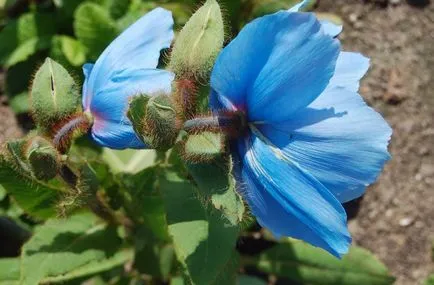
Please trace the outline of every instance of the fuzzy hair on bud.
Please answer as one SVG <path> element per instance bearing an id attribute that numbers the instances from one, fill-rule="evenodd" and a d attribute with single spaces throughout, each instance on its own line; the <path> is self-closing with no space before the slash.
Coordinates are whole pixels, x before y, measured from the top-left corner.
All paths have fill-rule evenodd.
<path id="1" fill-rule="evenodd" d="M 50 180 L 56 177 L 58 173 L 60 162 L 60 158 L 59 154 L 52 143 L 48 140 L 44 138 L 40 137 L 34 137 L 28 141 L 25 147 L 25 151 L 27 160 L 30 166 L 32 174 L 35 178 L 39 180 L 46 181 Z"/>
<path id="2" fill-rule="evenodd" d="M 181 154 L 184 160 L 188 162 L 193 164 L 210 162 L 216 159 L 226 153 L 226 137 L 222 133 L 205 130 L 194 133 L 187 134 L 184 138 L 182 142 Z"/>
<path id="3" fill-rule="evenodd" d="M 61 65 L 49 58 L 47 58 L 44 63 L 39 69 L 36 74 L 31 89 L 31 100 L 32 114 L 35 121 L 39 128 L 44 131 L 48 131 L 60 121 L 80 111 L 81 111 L 81 101 L 80 92 L 78 87 L 69 73 Z"/>
<path id="4" fill-rule="evenodd" d="M 148 147 L 160 150 L 165 150 L 170 149 L 174 145 L 178 135 L 178 129 L 176 125 L 176 112 L 173 106 L 172 100 L 169 96 L 162 94 L 163 95 L 152 96 L 152 97 L 144 95 L 135 96 L 131 101 L 128 113 L 128 117 L 133 124 L 135 131 Z"/>
<path id="5" fill-rule="evenodd" d="M 207 0 L 203 6 L 197 10 L 184 27 L 178 37 L 173 49 L 169 66 L 172 71 L 176 74 L 178 78 L 193 78 L 200 79 L 207 78 L 222 47 L 224 42 L 224 23 L 220 7 L 216 0 Z"/>

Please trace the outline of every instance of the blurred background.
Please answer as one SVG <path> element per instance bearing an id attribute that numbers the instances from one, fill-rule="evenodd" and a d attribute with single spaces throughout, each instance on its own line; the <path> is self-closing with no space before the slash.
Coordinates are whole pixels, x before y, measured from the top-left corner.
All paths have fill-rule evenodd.
<path id="1" fill-rule="evenodd" d="M 361 85 L 361 94 L 371 106 L 383 114 L 394 130 L 391 146 L 392 159 L 385 169 L 378 182 L 370 188 L 364 198 L 346 205 L 351 220 L 349 224 L 355 243 L 372 251 L 386 264 L 397 279 L 397 285 L 424 284 L 424 280 L 434 271 L 432 257 L 434 234 L 434 5 L 428 0 L 374 0 L 370 1 L 354 0 L 322 0 L 309 7 L 321 17 L 344 23 L 344 30 L 340 37 L 345 50 L 360 52 L 371 58 L 371 68 Z M 173 11 L 178 29 L 184 24 L 200 1 L 84 0 L 0 0 L 0 145 L 7 139 L 20 137 L 33 126 L 28 110 L 28 89 L 33 74 L 44 58 L 49 56 L 66 66 L 75 76 L 78 81 L 82 80 L 81 65 L 87 61 L 94 61 L 111 40 L 126 27 L 147 11 L 157 6 L 163 6 Z M 227 35 L 235 35 L 244 24 L 253 18 L 288 7 L 298 1 L 290 0 L 222 0 L 228 20 Z M 17 227 L 17 233 L 4 232 L 0 227 L 0 256 L 13 256 L 18 254 L 21 243 L 28 238 L 28 233 Z M 19 221 L 24 229 L 31 225 L 22 212 L 4 193 L 0 185 L 0 219 L 11 218 Z M 86 2 L 98 3 L 100 9 L 91 8 Z"/>

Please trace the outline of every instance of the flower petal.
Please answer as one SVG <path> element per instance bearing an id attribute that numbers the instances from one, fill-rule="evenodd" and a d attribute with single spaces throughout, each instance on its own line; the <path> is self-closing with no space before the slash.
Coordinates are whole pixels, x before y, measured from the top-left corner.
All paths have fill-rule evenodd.
<path id="1" fill-rule="evenodd" d="M 335 73 L 330 82 L 328 89 L 337 88 L 344 88 L 350 91 L 357 92 L 359 89 L 360 84 L 359 83 L 360 79 L 365 75 L 369 68 L 370 63 L 369 58 L 365 57 L 359 53 L 345 52 L 341 52 L 339 56 L 337 61 Z"/>
<path id="2" fill-rule="evenodd" d="M 211 99 L 211 107 L 217 100 L 228 109 L 246 109 L 251 121 L 279 121 L 286 120 L 289 115 L 312 102 L 325 88 L 333 74 L 339 50 L 339 42 L 324 34 L 319 23 L 313 14 L 305 13 L 288 13 L 284 11 L 260 18 L 247 25 L 240 33 L 222 52 L 218 58 L 211 77 L 211 85 L 214 91 L 211 96 L 218 96 Z"/>
<path id="3" fill-rule="evenodd" d="M 338 25 L 333 23 L 333 22 L 326 20 L 321 20 L 320 22 L 325 33 L 332 37 L 337 37 L 343 30 L 343 25 Z"/>
<path id="4" fill-rule="evenodd" d="M 107 82 L 105 87 L 100 89 L 92 99 L 90 110 L 94 117 L 95 122 L 92 131 L 93 136 L 99 144 L 110 147 L 119 149 L 130 148 L 138 148 L 137 142 L 132 139 L 134 132 L 131 123 L 127 117 L 128 103 L 130 97 L 140 94 L 145 94 L 150 96 L 161 93 L 170 93 L 171 89 L 171 83 L 174 78 L 173 74 L 164 70 L 150 69 L 142 69 L 134 70 L 130 69 L 118 73 L 112 76 L 111 80 Z M 143 147 L 143 144 L 138 145 Z"/>
<path id="5" fill-rule="evenodd" d="M 156 8 L 141 18 L 127 29 L 110 44 L 98 59 L 92 71 L 88 77 L 87 89 L 84 95 L 86 98 L 84 105 L 88 106 L 93 96 L 103 88 L 113 75 L 127 69 L 152 69 L 157 67 L 161 49 L 169 47 L 173 39 L 173 20 L 171 12 L 161 8 Z"/>
<path id="6" fill-rule="evenodd" d="M 83 72 L 85 80 L 84 79 L 83 90 L 83 95 L 82 100 L 83 108 L 85 109 L 89 109 L 90 107 L 90 102 L 91 98 L 88 91 L 89 78 L 95 64 L 87 63 L 83 65 Z"/>
<path id="7" fill-rule="evenodd" d="M 243 182 L 247 183 L 247 189 L 241 191 L 261 225 L 271 230 L 275 236 L 289 236 L 300 239 L 322 248 L 339 257 L 346 253 L 351 242 L 351 238 L 346 225 L 346 214 L 342 206 L 336 198 L 320 183 L 316 179 L 282 156 L 276 148 L 267 144 L 256 136 L 252 135 L 239 143 L 240 152 L 243 160 L 242 174 Z"/>
<path id="8" fill-rule="evenodd" d="M 392 132 L 388 124 L 378 113 L 368 106 L 356 92 L 352 91 L 358 83 L 358 78 L 364 74 L 363 70 L 355 68 L 353 73 L 342 75 L 340 71 L 345 70 L 338 67 L 337 73 L 331 84 L 311 105 L 295 114 L 288 122 L 272 125 L 264 125 L 259 127 L 262 133 L 274 144 L 283 150 L 286 157 L 300 165 L 303 169 L 311 174 L 333 193 L 340 202 L 346 202 L 361 196 L 369 184 L 375 182 L 385 163 L 390 157 L 387 148 Z"/>

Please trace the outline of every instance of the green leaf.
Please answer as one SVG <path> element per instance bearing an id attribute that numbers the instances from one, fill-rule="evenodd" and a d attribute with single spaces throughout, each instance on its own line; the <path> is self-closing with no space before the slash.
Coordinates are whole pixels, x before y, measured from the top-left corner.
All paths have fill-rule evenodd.
<path id="1" fill-rule="evenodd" d="M 112 41 L 117 36 L 119 32 L 115 23 L 110 17 L 109 12 L 101 6 L 91 3 L 86 2 L 80 5 L 75 14 L 74 29 L 76 36 L 83 45 L 87 48 L 90 59 L 96 60 L 102 52 Z"/>
<path id="2" fill-rule="evenodd" d="M 58 36 L 59 45 L 62 52 L 66 59 L 68 60 L 69 64 L 75 67 L 80 67 L 85 63 L 86 59 L 86 50 L 84 46 L 77 40 L 71 37 L 67 36 Z"/>
<path id="3" fill-rule="evenodd" d="M 11 67 L 6 71 L 5 82 L 5 93 L 8 95 L 9 99 L 14 98 L 15 95 L 29 94 L 29 86 L 31 86 L 35 73 L 42 63 L 40 57 L 37 55 L 33 55 L 27 60 Z M 28 101 L 27 103 L 30 107 L 30 99 L 28 96 Z"/>
<path id="4" fill-rule="evenodd" d="M 210 200 L 215 208 L 222 212 L 223 216 L 233 225 L 238 225 L 243 218 L 245 210 L 243 200 L 236 190 L 236 182 L 232 174 L 232 161 L 226 162 L 222 159 L 212 163 L 204 164 L 189 164 L 188 167 L 190 174 L 192 175 L 200 190 L 200 195 L 204 196 L 205 200 Z"/>
<path id="5" fill-rule="evenodd" d="M 117 267 L 122 266 L 133 259 L 133 250 L 122 250 L 116 253 L 112 257 L 102 260 L 95 261 L 73 270 L 65 274 L 54 277 L 50 277 L 42 279 L 42 283 L 46 284 L 61 283 L 63 284 L 64 282 L 81 278 L 94 275 L 105 272 Z"/>
<path id="6" fill-rule="evenodd" d="M 102 159 L 109 165 L 112 172 L 115 173 L 127 173 L 134 174 L 139 172 L 149 167 L 154 166 L 157 155 L 155 150 L 128 150 L 118 151 L 105 148 L 103 150 Z"/>
<path id="7" fill-rule="evenodd" d="M 434 285 L 434 274 L 433 274 L 432 275 L 431 274 L 425 282 L 424 285 Z"/>
<path id="8" fill-rule="evenodd" d="M 0 285 L 3 284 L 11 284 L 5 282 L 18 282 L 20 277 L 20 259 L 18 258 L 9 258 L 5 259 L 0 259 Z"/>
<path id="9" fill-rule="evenodd" d="M 264 281 L 258 278 L 245 275 L 240 275 L 238 278 L 238 285 L 266 285 L 268 284 Z"/>
<path id="10" fill-rule="evenodd" d="M 2 43 L 0 46 L 0 64 L 10 66 L 27 59 L 31 55 L 32 55 L 37 51 L 41 49 L 47 49 L 49 46 L 49 42 L 48 38 L 55 34 L 56 29 L 56 25 L 53 24 L 52 16 L 44 14 L 40 14 L 26 13 L 16 20 L 11 21 L 0 33 L 0 42 Z"/>
<path id="11" fill-rule="evenodd" d="M 91 264 L 94 266 L 99 266 L 103 263 L 107 262 L 107 259 L 114 258 L 115 254 L 120 247 L 121 241 L 117 235 L 116 228 L 108 227 L 100 222 L 92 213 L 81 213 L 73 216 L 65 220 L 50 220 L 45 224 L 36 228 L 34 235 L 23 247 L 22 255 L 21 274 L 20 281 L 22 285 L 33 284 L 37 284 L 41 281 L 47 278 L 62 278 L 61 276 L 77 270 L 82 270 L 83 266 Z M 118 262 L 109 263 L 114 266 L 120 265 Z"/>
<path id="12" fill-rule="evenodd" d="M 180 78 L 186 77 L 205 78 L 207 77 L 213 66 L 216 58 L 223 46 L 224 38 L 224 27 L 222 15 L 219 4 L 214 0 L 207 0 L 203 6 L 197 10 L 184 27 L 180 33 L 174 46 L 171 57 L 170 68 Z"/>
<path id="13" fill-rule="evenodd" d="M 0 201 L 4 200 L 7 195 L 7 193 L 3 186 L 0 184 Z"/>
<path id="14" fill-rule="evenodd" d="M 342 260 L 337 259 L 328 253 L 320 249 L 309 245 L 301 241 L 287 240 L 286 242 L 275 246 L 261 254 L 257 260 L 253 259 L 246 259 L 246 264 L 257 266 L 258 269 L 266 273 L 289 279 L 303 284 L 334 285 L 358 285 L 362 284 L 379 285 L 388 285 L 393 284 L 395 279 L 389 275 L 387 268 L 373 255 L 365 249 L 353 247 L 350 251 Z"/>
<path id="15" fill-rule="evenodd" d="M 10 148 L 13 152 L 7 160 L 4 155 L 0 154 L 0 180 L 2 185 L 7 192 L 13 196 L 18 205 L 22 208 L 29 214 L 37 218 L 42 219 L 50 218 L 56 214 L 55 205 L 59 199 L 59 195 L 63 190 L 53 185 L 34 180 L 25 169 L 21 169 L 23 164 L 24 157 L 20 152 L 24 142 L 20 141 L 10 143 Z"/>
<path id="16" fill-rule="evenodd" d="M 280 10 L 287 10 L 302 1 L 300 0 L 254 0 L 253 3 L 253 8 L 251 13 L 249 19 L 252 19 L 264 16 L 265 15 L 274 13 Z M 310 3 L 302 10 L 309 10 L 315 5 L 317 1 L 311 0 Z"/>
<path id="17" fill-rule="evenodd" d="M 175 172 L 169 171 L 162 174 L 160 178 L 160 187 L 165 200 L 169 229 L 178 259 L 185 270 L 185 273 L 193 284 L 203 285 L 206 284 L 213 284 L 226 269 L 233 256 L 234 251 L 239 229 L 226 224 L 217 211 L 209 210 L 204 207 L 197 196 L 197 191 L 192 184 L 181 178 Z"/>
<path id="18" fill-rule="evenodd" d="M 196 134 L 190 134 L 186 137 L 184 145 L 184 156 L 187 161 L 197 162 L 210 161 L 222 155 L 225 151 L 225 145 L 226 141 L 225 136 L 221 133 L 217 133 L 209 131 L 203 131 Z"/>
<path id="19" fill-rule="evenodd" d="M 24 92 L 12 97 L 8 102 L 10 107 L 11 107 L 15 114 L 21 114 L 26 113 L 30 111 L 30 100 L 28 92 Z"/>

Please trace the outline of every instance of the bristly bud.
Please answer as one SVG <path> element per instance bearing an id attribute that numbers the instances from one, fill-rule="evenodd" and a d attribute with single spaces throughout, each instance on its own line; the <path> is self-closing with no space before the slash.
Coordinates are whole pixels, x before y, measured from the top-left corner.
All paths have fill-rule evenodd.
<path id="1" fill-rule="evenodd" d="M 78 87 L 71 76 L 69 74 L 61 65 L 49 58 L 47 58 L 44 63 L 39 69 L 36 74 L 32 85 L 31 96 L 33 116 L 38 127 L 44 131 L 49 131 L 51 127 L 55 125 L 60 121 L 76 113 L 81 111 L 81 105 L 80 92 Z"/>
<path id="2" fill-rule="evenodd" d="M 209 162 L 214 160 L 223 155 L 226 151 L 226 136 L 222 133 L 205 130 L 200 132 L 191 134 L 187 134 L 182 142 L 182 146 L 181 153 L 184 160 L 191 163 L 198 163 Z"/>
<path id="3" fill-rule="evenodd" d="M 87 113 L 78 113 L 64 119 L 57 124 L 53 126 L 51 132 L 50 132 L 53 139 L 53 143 L 57 150 L 62 153 L 66 153 L 69 149 L 72 144 L 73 140 L 87 133 L 92 126 L 93 122 L 93 119 L 91 115 Z"/>
<path id="4" fill-rule="evenodd" d="M 26 141 L 26 140 L 21 139 L 23 140 L 16 140 L 7 142 L 6 147 L 6 153 L 9 161 L 13 164 L 13 168 L 18 172 L 25 175 L 31 176 L 31 170 L 30 166 L 27 161 L 25 153 L 25 146 L 27 142 Z"/>
<path id="5" fill-rule="evenodd" d="M 180 33 L 174 46 L 169 67 L 176 74 L 178 78 L 193 78 L 200 79 L 207 78 L 222 47 L 224 42 L 224 25 L 220 7 L 216 0 L 208 0 L 202 7 L 197 10 L 184 27 Z"/>
<path id="6" fill-rule="evenodd" d="M 176 126 L 176 112 L 173 106 L 172 99 L 168 96 L 163 94 L 151 97 L 145 95 L 135 96 L 131 101 L 128 116 L 132 123 L 135 131 L 138 135 L 148 147 L 160 150 L 166 150 L 172 148 L 178 135 L 178 130 Z"/>
<path id="7" fill-rule="evenodd" d="M 25 151 L 27 159 L 31 169 L 32 174 L 35 178 L 39 180 L 46 181 L 50 180 L 56 177 L 58 173 L 60 162 L 60 158 L 59 154 L 52 143 L 44 138 L 40 137 L 34 137 L 28 141 Z"/>

